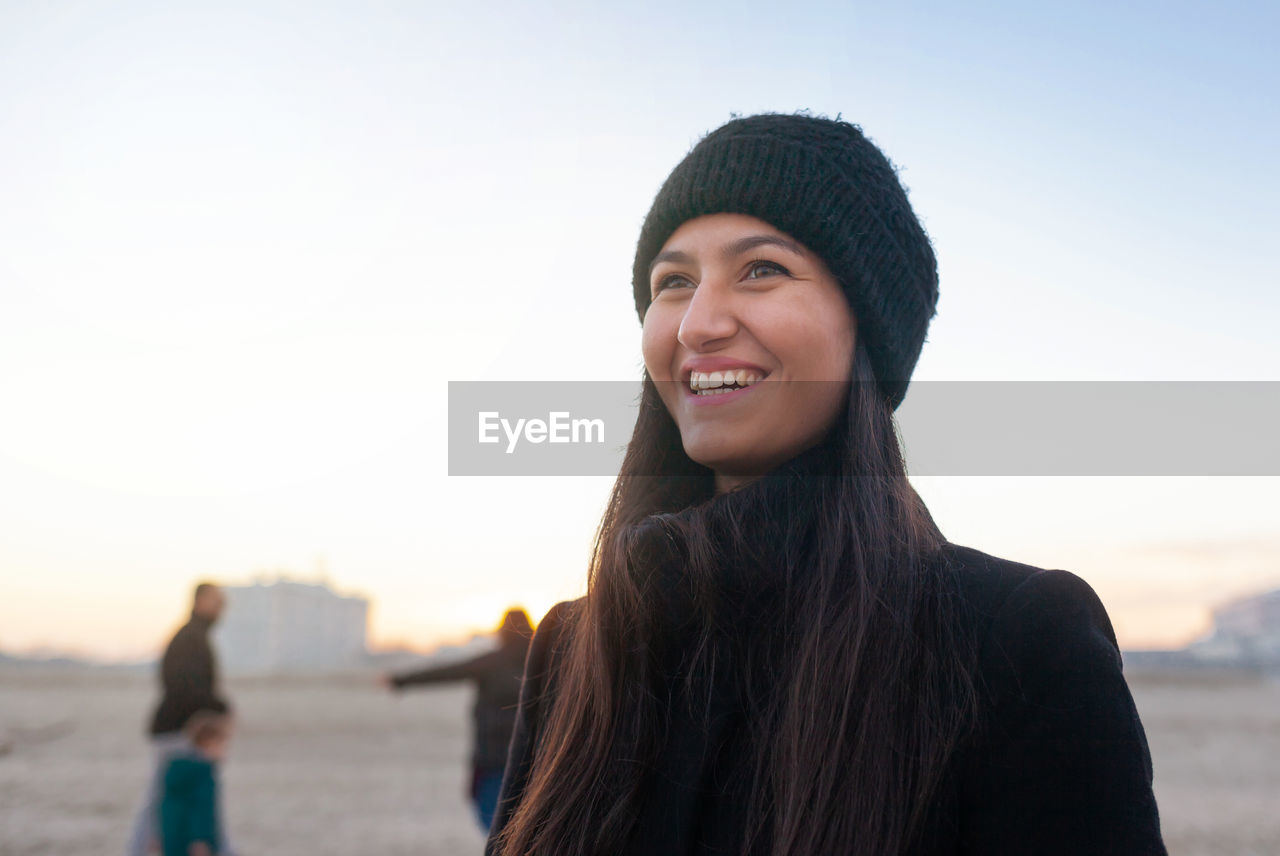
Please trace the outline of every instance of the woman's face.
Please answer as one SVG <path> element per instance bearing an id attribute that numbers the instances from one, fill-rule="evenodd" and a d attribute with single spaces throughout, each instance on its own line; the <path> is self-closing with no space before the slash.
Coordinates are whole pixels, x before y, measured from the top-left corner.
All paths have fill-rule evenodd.
<path id="1" fill-rule="evenodd" d="M 680 431 L 686 454 L 715 472 L 718 492 L 763 474 L 817 443 L 834 421 L 847 396 L 855 344 L 855 320 L 838 283 L 821 259 L 783 232 L 752 216 L 716 213 L 684 222 L 670 237 L 654 260 L 649 278 L 652 301 L 643 321 L 643 352 L 646 368 Z"/>

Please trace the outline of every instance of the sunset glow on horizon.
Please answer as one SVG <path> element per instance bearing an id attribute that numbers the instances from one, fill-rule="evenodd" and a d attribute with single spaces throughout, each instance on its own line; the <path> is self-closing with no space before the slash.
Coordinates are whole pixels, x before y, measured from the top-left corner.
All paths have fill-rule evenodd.
<path id="1" fill-rule="evenodd" d="M 921 380 L 1280 380 L 1279 302 L 1271 244 L 1278 229 L 1276 59 L 1266 40 L 1278 13 L 1261 5 L 1201 20 L 1193 14 L 1105 6 L 1033 9 L 1009 2 L 979 9 L 799 8 L 779 18 L 773 6 L 531 9 L 508 3 L 491 10 L 235 3 L 125 8 L 28 4 L 0 10 L 0 653 L 67 652 L 107 661 L 153 658 L 188 612 L 191 587 L 204 578 L 234 585 L 281 573 L 370 598 L 370 646 L 428 649 L 494 630 L 508 606 L 523 604 L 535 621 L 555 603 L 584 593 L 592 539 L 612 483 L 607 477 L 463 478 L 446 475 L 448 381 L 637 380 L 642 361 L 629 277 L 638 229 L 661 180 L 700 136 L 737 113 L 807 109 L 857 122 L 894 160 L 938 255 L 942 298 L 914 378 Z M 997 556 L 1078 573 L 1100 593 L 1124 648 L 1179 647 L 1207 631 L 1214 606 L 1280 584 L 1280 477 L 919 477 L 912 480 L 948 539 Z"/>

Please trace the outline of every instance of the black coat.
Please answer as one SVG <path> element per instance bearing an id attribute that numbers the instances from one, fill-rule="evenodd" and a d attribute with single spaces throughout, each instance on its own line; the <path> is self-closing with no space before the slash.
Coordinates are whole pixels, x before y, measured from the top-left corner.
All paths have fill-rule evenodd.
<path id="1" fill-rule="evenodd" d="M 1087 583 L 1067 571 L 1039 569 L 948 543 L 941 555 L 953 565 L 980 644 L 978 668 L 984 726 L 953 756 L 918 854 L 1009 854 L 1045 856 L 1149 856 L 1165 853 L 1152 786 L 1152 766 L 1146 738 L 1122 671 L 1120 652 L 1104 606 Z M 715 784 L 736 780 L 732 773 L 746 761 L 739 718 L 730 710 L 704 735 L 676 727 L 655 775 L 662 786 L 651 789 L 626 853 L 640 854 L 740 854 L 746 796 Z M 556 684 L 560 640 L 580 601 L 557 605 L 540 624 L 532 646 L 504 784 L 488 852 L 493 853 L 493 837 L 505 827 L 527 784 L 544 712 L 538 701 Z"/>
<path id="2" fill-rule="evenodd" d="M 419 685 L 467 680 L 475 682 L 476 694 L 473 710 L 474 739 L 472 762 L 476 769 L 500 771 L 505 765 L 508 748 L 515 722 L 521 679 L 530 641 L 526 636 L 513 632 L 501 634 L 499 648 L 466 661 L 395 676 L 391 681 L 396 688 Z"/>
<path id="3" fill-rule="evenodd" d="M 207 619 L 193 615 L 189 622 L 179 629 L 165 650 L 160 667 L 163 696 L 152 717 L 150 733 L 154 735 L 170 733 L 181 730 L 191 715 L 202 709 L 226 712 L 229 706 L 217 691 L 218 677 L 215 657 L 208 637 L 212 624 Z"/>

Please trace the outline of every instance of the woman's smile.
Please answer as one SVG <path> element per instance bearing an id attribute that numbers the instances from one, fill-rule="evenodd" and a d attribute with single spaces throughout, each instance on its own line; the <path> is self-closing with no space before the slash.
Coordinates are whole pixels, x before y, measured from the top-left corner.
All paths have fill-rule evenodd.
<path id="1" fill-rule="evenodd" d="M 770 375 L 769 371 L 751 363 L 729 358 L 696 358 L 685 363 L 680 372 L 683 381 L 686 401 L 694 406 L 720 405 L 740 400 Z"/>

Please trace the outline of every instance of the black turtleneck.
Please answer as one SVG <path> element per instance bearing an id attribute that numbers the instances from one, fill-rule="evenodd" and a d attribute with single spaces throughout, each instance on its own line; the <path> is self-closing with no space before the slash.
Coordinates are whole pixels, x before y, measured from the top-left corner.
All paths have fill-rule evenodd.
<path id="1" fill-rule="evenodd" d="M 205 709 L 226 712 L 227 703 L 217 694 L 217 670 L 214 656 L 208 637 L 213 622 L 193 613 L 192 617 L 174 636 L 165 651 L 160 666 L 163 695 L 151 721 L 150 734 L 157 735 L 178 732 L 193 713 Z"/>
<path id="2" fill-rule="evenodd" d="M 1071 854 L 1164 855 L 1152 785 L 1151 761 L 1145 735 L 1124 677 L 1113 629 L 1102 603 L 1087 583 L 1067 571 L 1040 569 L 948 543 L 929 560 L 946 563 L 956 583 L 963 622 L 977 644 L 976 677 L 981 699 L 980 726 L 951 758 L 915 854 Z M 668 674 L 666 702 L 670 718 L 625 854 L 746 854 L 743 841 L 752 763 L 742 686 L 747 685 L 729 670 L 682 680 L 682 627 L 697 614 L 720 610 L 717 624 L 743 628 L 747 639 L 788 585 L 778 572 L 804 562 L 783 554 L 780 527 L 806 525 L 779 513 L 776 526 L 766 520 L 752 532 L 720 531 L 718 540 L 725 567 L 708 602 L 707 585 L 684 578 L 680 540 L 659 516 L 640 523 L 634 543 L 647 592 L 662 599 L 671 632 L 656 640 L 666 651 L 658 656 Z M 504 783 L 487 853 L 496 854 L 495 837 L 507 824 L 527 785 L 547 706 L 554 698 L 563 640 L 585 602 L 558 603 L 539 624 L 529 655 Z M 762 482 L 712 499 L 710 505 L 736 503 L 740 512 L 759 501 L 784 509 L 787 489 L 813 489 L 814 483 L 788 477 L 820 472 L 819 452 L 801 456 Z M 749 852 L 768 853 L 767 841 Z"/>

